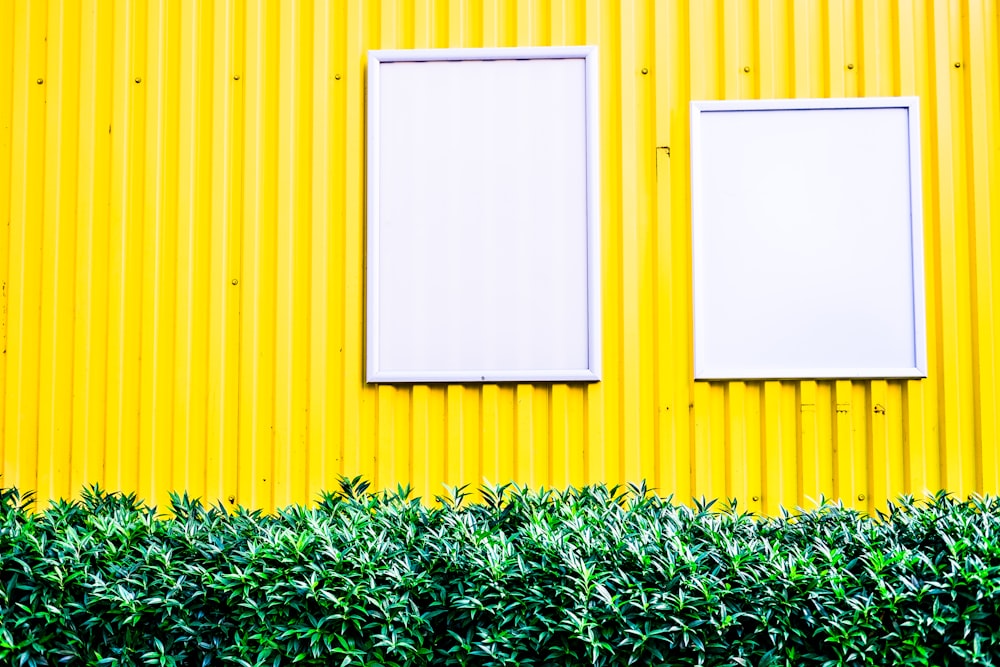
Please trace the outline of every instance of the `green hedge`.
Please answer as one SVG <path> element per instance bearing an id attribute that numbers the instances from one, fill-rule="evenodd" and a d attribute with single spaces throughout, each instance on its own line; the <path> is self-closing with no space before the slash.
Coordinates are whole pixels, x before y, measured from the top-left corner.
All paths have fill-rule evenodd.
<path id="1" fill-rule="evenodd" d="M 484 489 L 475 504 L 459 489 L 432 509 L 405 493 L 370 494 L 359 480 L 344 481 L 341 492 L 325 495 L 314 508 L 290 507 L 272 516 L 245 510 L 233 512 L 175 496 L 168 519 L 129 496 L 89 489 L 80 502 L 59 502 L 40 512 L 27 511 L 30 500 L 11 488 L 0 493 L 0 665 L 229 665 L 1000 665 L 1000 499 L 959 500 L 942 494 L 921 503 L 905 498 L 875 519 L 835 504 L 772 519 L 703 504 L 684 507 L 635 487 L 533 492 L 515 487 Z"/>

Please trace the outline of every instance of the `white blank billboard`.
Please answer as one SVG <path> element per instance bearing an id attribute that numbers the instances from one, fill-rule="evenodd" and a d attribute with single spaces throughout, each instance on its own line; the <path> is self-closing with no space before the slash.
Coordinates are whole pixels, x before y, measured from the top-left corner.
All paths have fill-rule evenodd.
<path id="1" fill-rule="evenodd" d="M 692 102 L 692 205 L 695 379 L 828 378 L 918 378 L 926 375 L 918 104 L 915 98 L 843 99 Z"/>
<path id="2" fill-rule="evenodd" d="M 600 369 L 597 168 L 596 50 L 590 46 L 565 48 L 372 51 L 368 55 L 367 376 L 369 382 L 594 381 Z"/>

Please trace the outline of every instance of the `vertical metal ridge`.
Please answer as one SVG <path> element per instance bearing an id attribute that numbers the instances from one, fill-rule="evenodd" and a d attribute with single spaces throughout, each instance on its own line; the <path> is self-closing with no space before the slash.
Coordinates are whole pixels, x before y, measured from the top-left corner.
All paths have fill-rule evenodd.
<path id="1" fill-rule="evenodd" d="M 198 73 L 192 65 L 192 52 L 199 52 L 199 30 L 191 17 L 193 6 L 189 3 L 179 3 L 179 17 L 176 21 L 176 51 L 174 61 L 177 73 L 176 150 L 174 161 L 176 173 L 176 191 L 171 197 L 175 202 L 172 214 L 176 229 L 176 279 L 174 336 L 175 368 L 172 390 L 174 434 L 170 444 L 171 474 L 168 485 L 172 488 L 184 488 L 198 498 L 204 493 L 204 482 L 198 478 L 199 463 L 191 460 L 188 452 L 194 426 L 192 405 L 201 388 L 193 385 L 192 361 L 196 354 L 194 324 L 198 308 L 195 297 L 198 245 L 194 223 L 197 213 L 197 193 L 193 183 L 200 174 L 196 148 L 192 146 L 198 141 L 197 120 L 198 92 Z M 211 54 L 202 54 L 207 60 Z"/>
<path id="2" fill-rule="evenodd" d="M 244 140 L 246 165 L 243 208 L 242 260 L 245 289 L 241 290 L 241 331 L 240 430 L 238 438 L 238 495 L 248 505 L 269 508 L 274 507 L 275 423 L 275 338 L 276 278 L 277 164 L 280 154 L 278 145 L 279 69 L 278 34 L 280 20 L 277 4 L 248 2 L 245 27 L 246 71 L 245 75 L 246 117 Z"/>
<path id="3" fill-rule="evenodd" d="M 10 245 L 8 352 L 9 363 L 6 388 L 6 439 L 15 446 L 6 449 L 8 483 L 36 490 L 39 486 L 39 411 L 40 387 L 39 376 L 41 296 L 41 221 L 43 217 L 44 149 L 46 81 L 48 75 L 45 50 L 46 32 L 45 6 L 38 2 L 29 6 L 21 4 L 15 5 L 13 74 L 14 100 L 12 114 Z"/>
<path id="4" fill-rule="evenodd" d="M 223 500 L 231 504 L 241 502 L 238 471 L 239 459 L 241 337 L 239 308 L 246 285 L 242 271 L 241 248 L 244 185 L 243 134 L 245 130 L 243 107 L 246 64 L 242 51 L 245 15 L 240 0 L 230 0 L 224 4 L 216 3 L 213 24 L 212 110 L 211 129 L 212 145 L 211 209 L 212 229 L 209 277 L 209 376 L 219 383 L 208 388 L 206 474 L 206 493 L 209 500 Z"/>
<path id="5" fill-rule="evenodd" d="M 665 312 L 670 333 L 667 339 L 658 341 L 658 347 L 665 348 L 662 377 L 672 385 L 670 402 L 660 408 L 669 415 L 670 430 L 661 441 L 669 454 L 665 457 L 663 481 L 659 488 L 676 494 L 678 499 L 685 501 L 695 495 L 695 463 L 697 456 L 695 432 L 694 384 L 691 379 L 692 367 L 690 351 L 692 337 L 690 295 L 691 290 L 690 259 L 690 225 L 678 224 L 671 221 L 688 219 L 690 210 L 689 183 L 685 167 L 690 151 L 690 130 L 687 114 L 678 112 L 692 96 L 694 69 L 692 43 L 699 38 L 692 35 L 689 28 L 694 10 L 687 2 L 675 0 L 673 15 L 664 15 L 667 33 L 658 19 L 657 35 L 666 34 L 669 50 L 661 49 L 663 56 L 657 58 L 657 82 L 666 81 L 665 111 L 658 112 L 656 119 L 670 121 L 656 140 L 657 177 L 667 189 L 657 191 L 663 195 L 657 202 L 659 235 L 663 243 L 668 244 L 663 250 L 664 260 L 670 263 L 659 273 L 670 280 L 669 307 Z"/>
<path id="6" fill-rule="evenodd" d="M 971 1 L 969 12 L 963 16 L 962 27 L 964 69 L 965 141 L 968 145 L 966 191 L 971 222 L 969 237 L 969 275 L 971 310 L 971 344 L 974 442 L 974 488 L 982 488 L 985 476 L 997 474 L 986 469 L 984 463 L 990 459 L 994 471 L 997 460 L 988 443 L 996 442 L 997 431 L 995 410 L 989 407 L 997 404 L 996 380 L 997 360 L 995 348 L 997 332 L 991 276 L 995 272 L 992 233 L 989 220 L 993 211 L 990 199 L 992 174 L 990 156 L 997 142 L 996 125 L 990 125 L 990 106 L 997 110 L 996 25 L 990 23 L 987 9 L 981 2 Z M 987 369 L 985 373 L 975 369 Z"/>
<path id="7" fill-rule="evenodd" d="M 228 370 L 226 345 L 229 304 L 239 286 L 239 277 L 231 270 L 228 253 L 228 232 L 232 209 L 229 199 L 233 190 L 232 171 L 227 163 L 231 149 L 232 122 L 228 122 L 232 101 L 232 88 L 238 82 L 231 58 L 232 41 L 231 36 L 232 2 L 214 4 L 204 15 L 208 25 L 201 27 L 203 41 L 208 42 L 211 58 L 202 73 L 208 89 L 203 91 L 202 122 L 203 180 L 201 223 L 209 227 L 205 239 L 204 297 L 206 305 L 204 320 L 205 387 L 203 396 L 204 424 L 204 498 L 210 502 L 219 502 L 235 496 L 235 490 L 226 480 L 227 457 L 226 453 L 229 430 L 225 400 L 232 392 Z"/>
<path id="8" fill-rule="evenodd" d="M 366 435 L 362 430 L 362 422 L 372 423 L 365 418 L 370 405 L 370 389 L 363 384 L 363 370 L 364 338 L 362 329 L 363 305 L 364 199 L 365 68 L 364 53 L 368 46 L 367 39 L 369 18 L 361 3 L 344 3 L 348 6 L 341 11 L 345 21 L 343 32 L 346 58 L 344 147 L 343 175 L 345 184 L 343 246 L 343 356 L 343 422 L 342 433 L 343 451 L 342 468 L 347 476 L 363 475 L 370 479 L 373 473 L 373 453 L 365 454 L 363 441 Z"/>
<path id="9" fill-rule="evenodd" d="M 295 4 L 281 4 L 278 44 L 279 77 L 279 98 L 276 129 L 278 158 L 276 178 L 278 182 L 276 220 L 276 275 L 274 352 L 275 360 L 275 441 L 275 468 L 272 473 L 277 505 L 307 501 L 305 489 L 305 451 L 308 438 L 309 352 L 310 311 L 311 290 L 308 278 L 311 267 L 309 250 L 313 213 L 307 193 L 311 181 L 312 79 L 312 9 L 309 3 Z"/>
<path id="10" fill-rule="evenodd" d="M 169 482 L 173 474 L 172 451 L 174 436 L 174 385 L 176 289 L 176 220 L 173 215 L 176 180 L 176 54 L 171 41 L 176 29 L 176 4 L 152 2 L 146 6 L 147 13 L 138 42 L 145 58 L 135 82 L 145 92 L 145 139 L 143 152 L 137 156 L 144 164 L 142 224 L 143 228 L 143 261 L 141 291 L 142 331 L 140 337 L 140 403 L 139 486 L 149 489 L 149 501 L 161 506 L 168 502 Z"/>
<path id="11" fill-rule="evenodd" d="M 1000 146 L 1000 67 L 995 56 L 1000 50 L 1000 12 L 995 2 L 972 2 L 968 20 L 970 36 L 970 75 L 974 114 L 972 135 L 978 139 L 974 144 L 975 165 L 977 253 L 981 256 L 974 279 L 977 287 L 976 309 L 979 317 L 980 331 L 976 369 L 980 385 L 977 404 L 978 411 L 981 479 L 977 481 L 980 488 L 996 488 L 1000 481 L 1000 472 L 997 451 L 990 443 L 996 443 L 1000 427 L 994 407 L 1000 400 L 1000 352 L 997 348 L 998 322 L 1000 312 L 1000 236 L 991 223 L 1000 212 L 1000 167 L 995 147 Z"/>
<path id="12" fill-rule="evenodd" d="M 131 429 L 130 419 L 136 410 L 129 409 L 129 397 L 138 393 L 131 381 L 129 353 L 135 339 L 125 327 L 127 271 L 135 254 L 125 254 L 133 235 L 126 227 L 126 221 L 133 220 L 130 201 L 132 197 L 129 145 L 132 141 L 133 122 L 131 97 L 132 89 L 131 36 L 132 6 L 127 2 L 114 8 L 112 19 L 112 105 L 110 121 L 110 159 L 108 175 L 109 211 L 108 372 L 107 438 L 108 484 L 114 488 L 137 488 L 132 474 L 135 460 L 134 450 L 138 432 Z"/>
<path id="13" fill-rule="evenodd" d="M 357 71 L 347 67 L 347 11 L 344 3 L 330 6 L 330 31 L 328 40 L 330 65 L 334 79 L 329 87 L 330 101 L 330 170 L 327 183 L 329 190 L 329 253 L 326 257 L 329 273 L 327 307 L 329 364 L 324 383 L 328 393 L 324 418 L 328 424 L 327 437 L 317 442 L 313 439 L 311 446 L 323 448 L 329 466 L 325 474 L 328 481 L 326 488 L 335 488 L 336 475 L 343 470 L 344 455 L 345 393 L 345 331 L 347 316 L 345 308 L 348 279 L 346 257 L 346 231 L 349 224 L 346 210 L 348 161 L 347 156 L 347 97 Z"/>
<path id="14" fill-rule="evenodd" d="M 225 386 L 223 378 L 212 374 L 220 368 L 211 361 L 211 303 L 214 289 L 210 281 L 213 239 L 217 236 L 215 228 L 225 223 L 212 217 L 213 143 L 211 129 L 214 114 L 213 75 L 216 71 L 215 16 L 211 7 L 194 3 L 181 4 L 178 49 L 179 93 L 177 225 L 178 229 L 177 353 L 177 376 L 174 387 L 175 423 L 172 488 L 183 487 L 196 497 L 203 497 L 207 491 L 209 386 Z"/>
<path id="15" fill-rule="evenodd" d="M 310 161 L 310 179 L 312 223 L 309 253 L 310 271 L 308 279 L 310 284 L 309 363 L 307 418 L 306 428 L 309 435 L 305 444 L 305 489 L 332 488 L 336 480 L 329 472 L 329 456 L 333 441 L 330 431 L 332 406 L 329 402 L 328 378 L 334 342 L 330 333 L 331 310 L 328 306 L 330 286 L 335 280 L 328 258 L 335 254 L 331 241 L 331 228 L 335 223 L 331 204 L 333 145 L 330 120 L 335 116 L 331 100 L 338 92 L 333 70 L 336 66 L 331 48 L 337 36 L 331 34 L 332 17 L 330 4 L 316 3 L 312 23 L 304 29 L 312 29 L 310 55 L 314 67 L 310 131 L 313 137 L 313 148 Z"/>
<path id="16" fill-rule="evenodd" d="M 626 306 L 622 296 L 626 276 L 622 269 L 624 228 L 621 196 L 622 180 L 622 158 L 621 97 L 623 93 L 620 42 L 620 8 L 614 3 L 603 3 L 592 18 L 599 26 L 602 49 L 600 84 L 602 93 L 600 103 L 601 133 L 601 172 L 602 192 L 600 216 L 602 229 L 601 243 L 603 284 L 602 289 L 602 303 L 606 304 L 604 311 L 604 335 L 602 340 L 604 367 L 602 371 L 600 415 L 603 450 L 601 458 L 594 463 L 614 479 L 621 479 L 624 465 L 622 446 L 625 436 L 623 422 L 623 389 L 625 358 L 623 313 Z M 521 39 L 521 16 L 518 20 L 518 38 Z"/>
<path id="17" fill-rule="evenodd" d="M 638 264 L 640 293 L 639 331 L 640 375 L 636 409 L 638 413 L 638 442 L 625 445 L 640 448 L 639 468 L 626 478 L 633 482 L 655 474 L 661 454 L 656 420 L 660 384 L 655 363 L 657 346 L 656 305 L 657 277 L 656 273 L 657 219 L 655 207 L 656 177 L 656 154 L 650 147 L 656 145 L 656 120 L 658 113 L 656 101 L 655 15 L 656 3 L 651 0 L 644 0 L 637 8 L 634 28 L 637 64 L 639 68 L 637 105 L 639 130 L 637 137 L 635 161 L 638 165 L 637 191 L 634 196 L 638 200 L 637 214 L 640 225 L 638 235 L 640 260 Z"/>
<path id="18" fill-rule="evenodd" d="M 968 260 L 967 230 L 962 226 L 965 204 L 957 188 L 964 178 L 963 108 L 961 94 L 963 72 L 959 17 L 948 14 L 948 8 L 937 4 L 929 10 L 933 27 L 933 60 L 930 70 L 934 123 L 932 127 L 936 173 L 931 180 L 937 185 L 936 210 L 930 214 L 937 222 L 937 255 L 940 340 L 942 383 L 939 400 L 941 412 L 952 417 L 944 422 L 940 441 L 943 486 L 962 494 L 968 486 L 968 475 L 971 469 L 968 453 L 972 431 L 969 412 L 971 406 L 970 347 L 968 343 L 970 314 L 968 300 L 963 298 L 967 289 L 967 273 L 963 269 Z"/>
<path id="19" fill-rule="evenodd" d="M 17 75 L 15 64 L 17 50 L 16 35 L 15 7 L 13 3 L 0 4 L 0 221 L 8 224 L 0 224 L 0 393 L 0 451 L 0 473 L 7 473 L 7 479 L 0 478 L 0 483 L 9 483 L 11 450 L 16 447 L 8 445 L 7 435 L 8 403 L 6 399 L 8 365 L 8 329 L 10 313 L 10 269 L 11 257 L 10 234 L 12 215 L 13 145 L 13 122 Z"/>
<path id="20" fill-rule="evenodd" d="M 76 315 L 72 338 L 74 366 L 72 389 L 74 399 L 66 427 L 70 430 L 70 471 L 68 483 L 71 493 L 76 495 L 85 485 L 102 481 L 105 474 L 104 460 L 106 433 L 104 421 L 106 398 L 107 320 L 106 307 L 107 285 L 107 163 L 110 144 L 110 92 L 98 73 L 110 69 L 107 46 L 111 37 L 108 28 L 109 13 L 89 4 L 81 10 L 79 64 L 79 146 L 75 167 L 79 180 L 77 195 L 78 218 L 74 304 Z"/>
<path id="21" fill-rule="evenodd" d="M 49 8 L 46 32 L 46 103 L 44 112 L 45 138 L 40 148 L 44 153 L 43 202 L 41 253 L 41 279 L 40 348 L 48 352 L 39 354 L 38 367 L 40 388 L 38 438 L 39 493 L 48 496 L 65 497 L 72 493 L 69 487 L 70 432 L 62 417 L 61 410 L 71 412 L 73 369 L 71 338 L 67 335 L 74 327 L 72 288 L 75 269 L 76 215 L 75 197 L 76 181 L 73 168 L 77 152 L 78 118 L 75 111 L 79 107 L 76 92 L 80 76 L 73 70 L 79 63 L 79 17 L 65 16 L 72 8 L 54 6 Z M 74 110 L 64 115 L 57 112 L 62 108 Z"/>
<path id="22" fill-rule="evenodd" d="M 641 285 L 644 258 L 643 235 L 648 226 L 642 218 L 641 203 L 634 193 L 643 187 L 639 148 L 641 127 L 642 85 L 641 78 L 642 40 L 634 31 L 643 21 L 640 7 L 643 0 L 623 0 L 613 18 L 607 19 L 605 24 L 614 35 L 616 69 L 618 74 L 613 97 L 618 106 L 615 110 L 618 140 L 612 148 L 615 155 L 614 162 L 619 168 L 614 181 L 615 193 L 614 198 L 615 212 L 612 223 L 619 232 L 613 266 L 618 275 L 614 299 L 619 301 L 616 341 L 608 344 L 619 348 L 620 378 L 618 384 L 619 435 L 615 444 L 623 467 L 621 474 L 624 479 L 635 479 L 641 466 L 640 399 L 642 370 L 640 365 L 642 304 Z M 603 153 L 605 161 L 609 153 Z"/>

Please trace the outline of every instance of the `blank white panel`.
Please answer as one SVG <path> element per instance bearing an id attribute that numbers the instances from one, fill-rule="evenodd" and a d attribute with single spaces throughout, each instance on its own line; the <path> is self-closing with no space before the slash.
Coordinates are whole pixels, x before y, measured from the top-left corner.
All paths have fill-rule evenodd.
<path id="1" fill-rule="evenodd" d="M 593 165 L 596 155 L 589 119 L 587 50 L 555 51 L 560 57 L 515 58 L 517 49 L 500 51 L 504 58 L 470 59 L 476 52 L 460 51 L 461 59 L 441 59 L 448 51 L 429 51 L 437 60 L 398 60 L 377 51 L 377 129 L 375 141 L 368 137 L 378 171 L 369 174 L 369 233 L 368 376 L 370 381 L 594 380 L 597 376 L 596 248 Z"/>
<path id="2" fill-rule="evenodd" d="M 925 364 L 919 173 L 915 99 L 791 100 L 761 102 L 692 103 L 692 153 L 695 328 L 695 378 L 776 378 L 923 377 Z"/>

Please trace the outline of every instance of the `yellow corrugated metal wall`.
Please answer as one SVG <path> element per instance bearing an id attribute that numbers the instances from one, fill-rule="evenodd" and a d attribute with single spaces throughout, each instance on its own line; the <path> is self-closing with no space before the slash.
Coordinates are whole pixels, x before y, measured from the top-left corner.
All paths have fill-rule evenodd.
<path id="1" fill-rule="evenodd" d="M 42 498 L 74 495 L 87 483 L 131 491 L 161 505 L 170 489 L 262 508 L 309 500 L 341 475 L 363 475 L 381 488 L 410 483 L 425 498 L 451 484 L 514 481 L 540 486 L 639 480 L 679 498 L 733 496 L 752 510 L 771 512 L 827 495 L 868 510 L 905 491 L 1000 492 L 997 434 L 1000 308 L 1000 25 L 997 0 L 497 0 L 1 0 L 0 10 L 0 321 L 0 483 L 38 491 Z M 596 385 L 372 386 L 363 383 L 365 55 L 367 49 L 596 44 L 600 50 L 604 380 Z M 922 381 L 692 382 L 688 102 L 693 99 L 870 96 L 920 95 L 922 117 L 929 375 Z"/>

